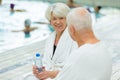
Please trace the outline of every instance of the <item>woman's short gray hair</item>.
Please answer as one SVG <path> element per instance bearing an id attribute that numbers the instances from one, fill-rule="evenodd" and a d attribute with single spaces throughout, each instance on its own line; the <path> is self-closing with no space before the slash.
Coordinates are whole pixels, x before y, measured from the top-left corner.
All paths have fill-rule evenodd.
<path id="1" fill-rule="evenodd" d="M 46 11 L 46 17 L 48 20 L 49 21 L 51 20 L 51 16 L 52 12 L 56 17 L 66 17 L 68 13 L 70 10 L 70 9 L 66 4 L 62 3 L 55 3 L 51 5 L 50 5 Z"/>
<path id="2" fill-rule="evenodd" d="M 92 21 L 90 13 L 87 11 L 88 10 L 82 7 L 80 7 L 73 9 L 67 16 L 67 23 L 68 27 L 72 25 L 74 26 L 76 30 L 85 29 L 83 28 L 91 29 L 92 27 Z"/>

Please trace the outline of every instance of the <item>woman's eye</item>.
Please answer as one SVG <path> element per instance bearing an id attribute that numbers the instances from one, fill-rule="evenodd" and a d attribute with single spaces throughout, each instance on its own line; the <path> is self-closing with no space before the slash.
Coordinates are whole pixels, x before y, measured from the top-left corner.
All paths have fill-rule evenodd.
<path id="1" fill-rule="evenodd" d="M 51 19 L 54 20 L 56 20 L 56 18 Z"/>
<path id="2" fill-rule="evenodd" d="M 60 17 L 60 19 L 65 19 L 62 17 Z"/>

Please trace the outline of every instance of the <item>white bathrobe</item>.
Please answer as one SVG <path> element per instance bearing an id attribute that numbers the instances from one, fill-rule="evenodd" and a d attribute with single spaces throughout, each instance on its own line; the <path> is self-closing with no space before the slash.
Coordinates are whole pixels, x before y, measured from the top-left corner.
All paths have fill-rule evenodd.
<path id="1" fill-rule="evenodd" d="M 48 39 L 46 43 L 46 45 L 44 55 L 43 61 L 44 65 L 45 66 L 47 70 L 61 70 L 61 69 L 64 65 L 64 63 L 66 59 L 69 55 L 71 52 L 75 47 L 75 45 L 77 49 L 77 44 L 72 40 L 68 32 L 68 28 L 66 28 L 62 35 L 63 36 L 61 36 L 55 51 L 54 56 L 53 55 L 53 49 L 56 33 L 57 32 L 53 32 L 52 34 Z"/>
<path id="2" fill-rule="evenodd" d="M 94 44 L 86 44 L 78 48 L 76 51 L 72 52 L 63 68 L 60 73 L 59 73 L 55 79 L 56 80 L 110 80 L 111 72 L 111 66 L 112 68 L 111 62 L 111 58 L 108 51 L 107 50 L 105 45 L 101 42 L 100 43 Z"/>

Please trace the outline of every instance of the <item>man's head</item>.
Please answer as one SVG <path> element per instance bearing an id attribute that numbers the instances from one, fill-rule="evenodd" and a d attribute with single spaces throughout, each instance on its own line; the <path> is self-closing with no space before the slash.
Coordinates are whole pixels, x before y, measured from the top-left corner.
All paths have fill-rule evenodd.
<path id="1" fill-rule="evenodd" d="M 101 6 L 97 6 L 94 8 L 96 13 L 100 13 L 99 12 L 102 7 Z"/>
<path id="2" fill-rule="evenodd" d="M 70 34 L 73 40 L 78 41 L 78 38 L 82 40 L 83 36 L 85 36 L 84 32 L 85 33 L 87 31 L 91 30 L 92 28 L 92 21 L 91 16 L 87 9 L 83 8 L 84 7 L 81 7 L 73 9 L 68 15 L 67 18 L 67 24 L 69 31 Z"/>
<path id="3" fill-rule="evenodd" d="M 10 6 L 10 8 L 11 12 L 15 12 L 14 11 L 15 4 L 11 3 Z"/>
<path id="4" fill-rule="evenodd" d="M 31 23 L 31 20 L 30 19 L 26 19 L 24 22 L 25 27 L 30 27 Z"/>

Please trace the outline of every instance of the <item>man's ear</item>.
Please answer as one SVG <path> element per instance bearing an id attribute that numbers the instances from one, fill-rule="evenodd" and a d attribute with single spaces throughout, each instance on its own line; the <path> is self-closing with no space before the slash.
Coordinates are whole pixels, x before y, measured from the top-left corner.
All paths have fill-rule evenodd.
<path id="1" fill-rule="evenodd" d="M 75 33 L 75 29 L 72 25 L 70 28 L 71 35 L 72 34 L 74 37 Z"/>

